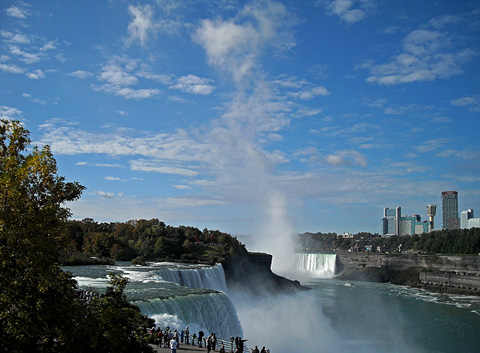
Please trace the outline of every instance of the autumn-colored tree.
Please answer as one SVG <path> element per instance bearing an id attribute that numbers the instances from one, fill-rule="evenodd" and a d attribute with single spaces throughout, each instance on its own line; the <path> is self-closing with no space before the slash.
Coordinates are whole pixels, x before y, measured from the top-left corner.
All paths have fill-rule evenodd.
<path id="1" fill-rule="evenodd" d="M 69 244 L 65 224 L 70 212 L 65 203 L 79 198 L 85 187 L 75 182 L 68 182 L 57 174 L 57 166 L 49 147 L 35 148 L 30 153 L 26 151 L 30 144 L 29 133 L 19 121 L 0 120 L 0 352 L 147 352 L 151 350 L 141 336 L 139 327 L 143 324 L 152 324 L 136 308 L 127 303 L 123 291 L 127 282 L 119 277 L 112 278 L 112 287 L 91 306 L 78 296 L 76 281 L 59 267 L 59 254 Z M 109 343 L 100 350 L 98 343 Z M 94 324 L 102 325 L 102 330 L 96 329 Z M 116 340 L 106 339 L 108 335 Z"/>

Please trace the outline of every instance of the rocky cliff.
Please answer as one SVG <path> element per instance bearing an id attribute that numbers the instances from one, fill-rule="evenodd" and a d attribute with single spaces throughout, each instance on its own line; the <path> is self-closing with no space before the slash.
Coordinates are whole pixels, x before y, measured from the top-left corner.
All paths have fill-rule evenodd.
<path id="1" fill-rule="evenodd" d="M 439 271 L 468 271 L 480 272 L 480 256 L 451 256 L 433 255 L 411 254 L 383 254 L 363 252 L 355 253 L 337 253 L 338 264 L 344 270 L 352 270 L 368 268 L 386 268 L 394 270 L 406 270 L 410 268 L 417 267 Z"/>
<path id="2" fill-rule="evenodd" d="M 246 291 L 255 295 L 281 293 L 292 293 L 297 291 L 306 289 L 297 281 L 293 281 L 277 275 L 271 271 L 272 255 L 263 253 L 248 253 L 248 255 L 234 258 L 234 259 L 222 263 L 228 287 L 232 289 Z"/>
<path id="3" fill-rule="evenodd" d="M 410 254 L 384 254 L 360 252 L 361 253 L 337 253 L 337 260 L 338 278 L 385 282 L 414 286 L 436 291 L 457 293 L 480 294 L 480 256 L 453 256 Z"/>

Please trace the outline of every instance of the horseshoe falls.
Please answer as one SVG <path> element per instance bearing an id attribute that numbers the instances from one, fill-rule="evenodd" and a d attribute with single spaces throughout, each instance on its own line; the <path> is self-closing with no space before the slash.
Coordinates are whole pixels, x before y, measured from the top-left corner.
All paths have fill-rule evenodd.
<path id="1" fill-rule="evenodd" d="M 301 273 L 305 276 L 317 278 L 333 278 L 336 273 L 336 254 L 310 253 L 298 253 L 296 257 L 296 270 Z"/>

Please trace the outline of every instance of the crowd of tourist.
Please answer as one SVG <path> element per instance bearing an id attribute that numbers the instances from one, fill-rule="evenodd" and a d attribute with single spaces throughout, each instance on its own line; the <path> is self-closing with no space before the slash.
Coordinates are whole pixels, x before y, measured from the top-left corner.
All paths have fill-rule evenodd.
<path id="1" fill-rule="evenodd" d="M 167 325 L 163 330 L 159 325 L 157 328 L 153 328 L 149 331 L 152 336 L 152 341 L 159 347 L 170 348 L 172 353 L 176 353 L 176 351 L 180 346 L 180 344 L 184 344 L 202 347 L 206 347 L 208 353 L 212 351 L 216 352 L 216 349 L 219 348 L 219 353 L 244 353 L 246 348 L 244 344 L 247 340 L 243 339 L 240 337 L 231 337 L 229 346 L 227 341 L 218 340 L 215 333 L 211 333 L 207 338 L 203 331 L 195 332 L 191 334 L 188 326 L 183 330 L 172 329 Z M 270 353 L 270 350 L 263 347 L 260 351 L 256 345 L 255 348 L 249 348 L 248 351 L 252 353 Z M 227 342 L 227 347 L 224 346 Z"/>

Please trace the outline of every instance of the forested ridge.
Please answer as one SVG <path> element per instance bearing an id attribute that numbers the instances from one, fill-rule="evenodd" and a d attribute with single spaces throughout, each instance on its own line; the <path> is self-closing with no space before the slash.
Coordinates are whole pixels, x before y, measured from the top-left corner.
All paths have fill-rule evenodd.
<path id="1" fill-rule="evenodd" d="M 345 251 L 365 251 L 366 246 L 374 251 L 378 249 L 382 252 L 403 252 L 407 251 L 412 252 L 435 253 L 465 255 L 480 254 L 480 228 L 471 228 L 473 229 L 449 230 L 435 231 L 418 235 L 412 235 L 382 237 L 378 234 L 364 233 L 355 234 L 352 238 L 332 233 L 305 233 L 299 235 L 299 248 L 303 250 L 320 252 Z"/>
<path id="2" fill-rule="evenodd" d="M 205 228 L 202 232 L 198 228 L 186 226 L 172 227 L 157 219 L 147 220 L 143 219 L 124 222 L 101 223 L 89 218 L 81 220 L 71 220 L 67 222 L 67 233 L 70 240 L 70 246 L 62 255 L 63 262 L 67 264 L 79 264 L 88 263 L 92 257 L 122 261 L 133 261 L 138 264 L 147 261 L 173 261 L 215 263 L 231 259 L 235 255 L 246 254 L 246 249 L 236 238 L 217 230 L 209 230 Z"/>

